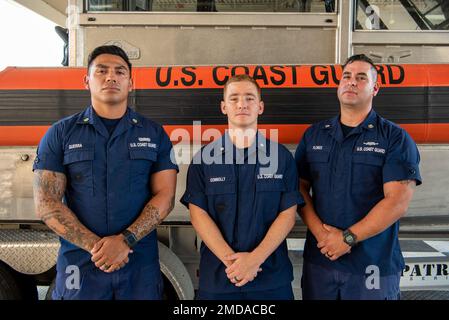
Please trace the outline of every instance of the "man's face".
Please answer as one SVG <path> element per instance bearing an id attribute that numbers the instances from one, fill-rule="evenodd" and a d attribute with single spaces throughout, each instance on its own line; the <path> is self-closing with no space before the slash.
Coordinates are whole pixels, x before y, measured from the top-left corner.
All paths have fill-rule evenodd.
<path id="1" fill-rule="evenodd" d="M 221 107 L 222 113 L 227 115 L 230 129 L 249 129 L 247 128 L 257 129 L 257 121 L 258 115 L 262 114 L 264 110 L 264 103 L 260 100 L 257 88 L 254 84 L 248 81 L 241 81 L 237 82 L 233 82 L 228 85 L 225 94 L 224 99 L 221 103 Z"/>
<path id="2" fill-rule="evenodd" d="M 110 54 L 101 54 L 95 58 L 90 67 L 88 75 L 84 79 L 86 88 L 90 90 L 92 101 L 110 105 L 115 105 L 125 103 L 127 103 L 128 94 L 132 89 L 132 81 L 130 77 L 130 71 L 128 66 L 122 58 L 118 56 Z"/>
<path id="3" fill-rule="evenodd" d="M 371 70 L 371 66 L 369 63 L 362 61 L 356 61 L 349 64 L 344 68 L 342 78 L 339 85 L 337 94 L 341 105 L 351 108 L 363 108 L 371 106 L 373 97 L 377 95 L 379 88 L 377 83 L 377 79 L 375 79 Z"/>

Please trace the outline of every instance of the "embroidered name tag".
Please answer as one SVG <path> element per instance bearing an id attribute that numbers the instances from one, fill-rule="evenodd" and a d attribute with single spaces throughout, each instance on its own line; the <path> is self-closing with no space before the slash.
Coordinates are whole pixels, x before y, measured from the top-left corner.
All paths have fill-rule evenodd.
<path id="1" fill-rule="evenodd" d="M 257 179 L 261 180 L 262 179 L 281 179 L 283 178 L 283 174 L 258 174 L 257 177 Z"/>
<path id="2" fill-rule="evenodd" d="M 212 177 L 214 178 L 210 178 L 210 182 L 212 183 L 215 182 L 224 182 L 226 178 L 227 177 Z"/>
<path id="3" fill-rule="evenodd" d="M 359 152 L 372 152 L 376 153 L 385 154 L 385 150 L 384 148 L 372 147 L 364 147 L 358 146 L 357 148 L 356 146 L 356 151 Z"/>
<path id="4" fill-rule="evenodd" d="M 69 150 L 81 148 L 84 146 L 80 143 L 76 144 L 72 144 L 68 146 L 68 147 Z"/>
<path id="5" fill-rule="evenodd" d="M 129 144 L 130 148 L 155 148 L 158 146 L 154 143 L 146 142 L 133 142 Z"/>

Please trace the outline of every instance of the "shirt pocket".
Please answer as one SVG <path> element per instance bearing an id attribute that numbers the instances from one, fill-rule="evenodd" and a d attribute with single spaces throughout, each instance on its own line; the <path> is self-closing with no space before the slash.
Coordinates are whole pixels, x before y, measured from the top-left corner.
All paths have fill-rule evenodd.
<path id="1" fill-rule="evenodd" d="M 260 179 L 256 181 L 257 203 L 258 209 L 257 207 L 256 212 L 263 212 L 263 219 L 264 223 L 270 224 L 275 220 L 279 213 L 282 196 L 282 193 L 286 191 L 286 187 L 284 181 L 281 179 Z"/>
<path id="2" fill-rule="evenodd" d="M 352 185 L 358 187 L 352 189 L 356 191 L 358 190 L 362 192 L 371 192 L 379 188 L 383 187 L 383 177 L 382 171 L 384 163 L 384 157 L 379 155 L 369 154 L 354 154 L 352 157 Z"/>
<path id="3" fill-rule="evenodd" d="M 273 192 L 278 193 L 285 192 L 286 188 L 285 184 L 282 179 L 258 179 L 256 183 L 256 191 L 259 192 Z"/>
<path id="4" fill-rule="evenodd" d="M 231 194 L 235 194 L 236 192 L 236 187 L 235 183 L 212 183 L 207 186 L 205 191 L 206 195 L 212 195 Z"/>
<path id="5" fill-rule="evenodd" d="M 151 169 L 153 164 L 157 159 L 157 153 L 151 150 L 143 149 L 130 148 L 129 152 L 130 170 L 130 175 L 131 183 L 137 182 L 141 182 L 148 183 L 151 173 Z"/>
<path id="6" fill-rule="evenodd" d="M 231 181 L 227 182 L 206 182 L 205 193 L 208 199 L 208 204 L 209 208 L 213 208 L 213 212 L 209 212 L 213 217 L 215 212 L 220 217 L 226 216 L 231 213 L 235 213 L 236 209 L 235 207 L 236 191 L 236 183 Z M 219 219 L 223 224 L 227 221 Z"/>
<path id="7" fill-rule="evenodd" d="M 329 164 L 330 152 L 328 151 L 309 151 L 307 154 L 307 160 L 309 164 L 310 168 L 310 173 L 312 181 L 311 181 L 314 186 L 318 186 L 319 185 L 323 186 L 327 184 L 329 180 L 328 179 Z"/>
<path id="8" fill-rule="evenodd" d="M 93 168 L 94 152 L 93 147 L 92 149 L 74 150 L 66 151 L 64 154 L 63 164 L 67 170 L 67 174 L 69 182 L 68 186 L 78 192 L 84 192 L 88 193 L 93 194 Z"/>

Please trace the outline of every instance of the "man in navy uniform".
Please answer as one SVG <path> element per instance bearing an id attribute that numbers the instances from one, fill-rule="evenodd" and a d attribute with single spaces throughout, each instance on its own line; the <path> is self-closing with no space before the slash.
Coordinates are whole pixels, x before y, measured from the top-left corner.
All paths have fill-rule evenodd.
<path id="1" fill-rule="evenodd" d="M 356 55 L 349 58 L 343 67 L 343 74 L 337 91 L 340 104 L 340 114 L 332 119 L 315 124 L 306 131 L 295 153 L 300 179 L 300 190 L 307 204 L 300 213 L 308 229 L 304 252 L 302 290 L 304 299 L 398 299 L 400 276 L 404 263 L 398 239 L 399 220 L 406 212 L 416 185 L 422 184 L 418 166 L 420 157 L 415 143 L 403 129 L 378 115 L 372 108 L 372 101 L 379 91 L 376 68 L 371 60 L 364 55 Z"/>
<path id="2" fill-rule="evenodd" d="M 177 166 L 171 161 L 172 144 L 161 126 L 147 119 L 127 107 L 127 98 L 132 89 L 131 64 L 125 52 L 117 46 L 102 46 L 95 49 L 89 57 L 87 74 L 84 81 L 91 94 L 91 105 L 81 112 L 53 124 L 40 142 L 33 170 L 35 175 L 34 186 L 36 212 L 45 223 L 61 237 L 61 247 L 58 255 L 56 285 L 53 295 L 53 299 L 160 299 L 163 287 L 158 258 L 157 236 L 155 229 L 173 208 L 176 183 Z"/>
<path id="3" fill-rule="evenodd" d="M 245 300 L 260 299 L 294 299 L 291 284 L 293 276 L 285 238 L 294 225 L 297 205 L 302 205 L 303 201 L 297 189 L 298 185 L 296 168 L 293 156 L 285 147 L 267 139 L 257 130 L 257 120 L 264 110 L 264 105 L 261 99 L 260 88 L 255 80 L 246 75 L 237 75 L 229 79 L 225 85 L 221 110 L 228 118 L 228 129 L 223 136 L 205 147 L 194 157 L 188 171 L 186 192 L 180 201 L 190 209 L 192 224 L 202 240 L 198 299 L 213 300 L 241 299 Z"/>

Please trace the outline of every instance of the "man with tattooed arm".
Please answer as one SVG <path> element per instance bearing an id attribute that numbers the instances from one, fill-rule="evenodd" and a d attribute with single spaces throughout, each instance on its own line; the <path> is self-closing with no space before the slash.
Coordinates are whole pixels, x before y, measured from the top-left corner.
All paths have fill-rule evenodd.
<path id="1" fill-rule="evenodd" d="M 60 236 L 61 247 L 58 255 L 56 285 L 52 295 L 53 299 L 160 299 L 163 288 L 159 265 L 156 228 L 173 208 L 176 182 L 177 165 L 171 161 L 172 145 L 162 127 L 132 110 L 127 104 L 128 94 L 132 91 L 131 64 L 125 52 L 117 46 L 102 46 L 95 49 L 88 58 L 88 68 L 84 83 L 91 95 L 91 105 L 81 112 L 61 120 L 51 126 L 39 144 L 34 167 L 34 196 L 37 215 L 54 231 Z"/>

